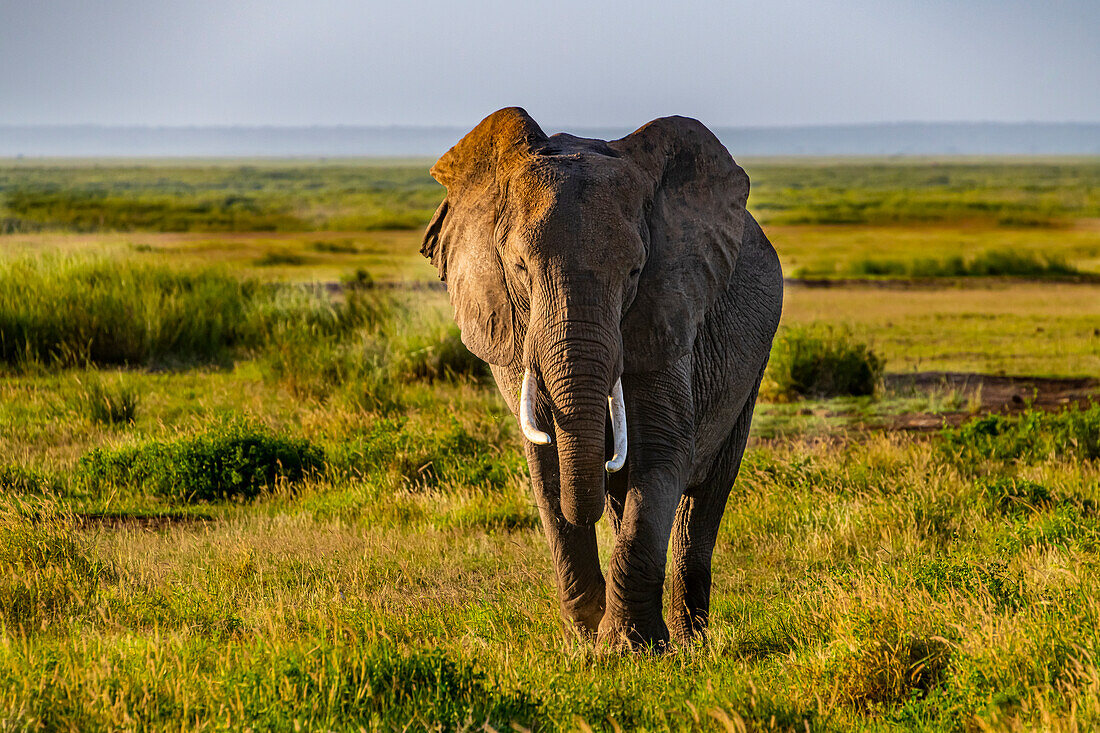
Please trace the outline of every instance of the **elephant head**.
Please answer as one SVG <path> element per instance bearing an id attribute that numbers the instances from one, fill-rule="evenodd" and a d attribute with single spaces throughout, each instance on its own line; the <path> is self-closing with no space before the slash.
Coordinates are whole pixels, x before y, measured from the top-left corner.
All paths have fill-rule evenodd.
<path id="1" fill-rule="evenodd" d="M 624 138 L 609 142 L 560 134 L 548 137 L 523 109 L 505 108 L 489 116 L 442 157 L 430 172 L 448 191 L 426 231 L 421 252 L 433 262 L 447 286 L 464 344 L 477 356 L 492 364 L 524 370 L 524 392 L 544 386 L 549 401 L 560 467 L 561 509 L 569 523 L 594 524 L 603 512 L 607 400 L 622 374 L 662 369 L 688 354 L 708 307 L 730 282 L 742 238 L 749 179 L 713 134 L 697 121 L 679 116 L 657 119 Z M 545 443 L 552 439 L 521 418 L 528 438 Z M 616 442 L 625 446 L 625 413 L 620 410 L 622 428 Z M 520 405 L 530 405 L 531 395 L 526 393 Z"/>

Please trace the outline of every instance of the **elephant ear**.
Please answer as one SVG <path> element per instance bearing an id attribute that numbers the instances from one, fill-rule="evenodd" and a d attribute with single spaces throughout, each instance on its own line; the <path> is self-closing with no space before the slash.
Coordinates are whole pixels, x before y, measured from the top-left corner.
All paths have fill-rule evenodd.
<path id="1" fill-rule="evenodd" d="M 509 172 L 548 139 L 530 116 L 521 108 L 506 108 L 491 114 L 438 160 L 431 170 L 431 175 L 447 188 L 447 196 L 436 212 L 425 233 L 421 251 L 437 267 L 441 279 L 446 283 L 456 322 L 461 330 L 463 343 L 478 357 L 493 364 L 506 365 L 513 362 L 519 349 L 516 316 L 506 283 L 497 234 L 503 192 Z"/>
<path id="2" fill-rule="evenodd" d="M 634 302 L 623 318 L 624 369 L 629 372 L 656 370 L 675 361 L 690 351 L 698 328 L 713 302 L 729 286 L 742 242 L 749 185 L 748 177 L 717 138 L 699 121 L 682 117 L 668 117 L 655 120 L 626 137 L 609 143 L 618 153 L 633 160 L 654 188 L 645 213 L 648 236 L 648 252 Z"/>

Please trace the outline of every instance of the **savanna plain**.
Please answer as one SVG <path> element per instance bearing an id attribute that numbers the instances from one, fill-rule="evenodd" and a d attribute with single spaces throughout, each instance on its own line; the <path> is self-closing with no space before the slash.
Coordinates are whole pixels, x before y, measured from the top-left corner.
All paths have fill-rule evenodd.
<path id="1" fill-rule="evenodd" d="M 728 504 L 715 556 L 711 632 L 707 643 L 659 654 L 613 654 L 569 635 L 560 623 L 551 564 L 528 489 L 519 431 L 484 366 L 463 348 L 434 270 L 418 253 L 421 231 L 444 192 L 426 174 L 429 161 L 0 160 L 0 728 L 14 730 L 178 729 L 485 730 L 1094 730 L 1100 727 L 1100 305 L 1100 159 L 945 159 L 768 159 L 740 161 L 753 181 L 749 204 L 780 254 L 788 279 L 784 311 L 744 464 Z M 602 520 L 599 530 L 605 557 L 612 537 Z"/>

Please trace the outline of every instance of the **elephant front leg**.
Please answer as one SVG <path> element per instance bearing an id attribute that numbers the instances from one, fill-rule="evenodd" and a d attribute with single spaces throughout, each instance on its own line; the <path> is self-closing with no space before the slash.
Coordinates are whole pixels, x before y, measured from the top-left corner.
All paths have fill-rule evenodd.
<path id="1" fill-rule="evenodd" d="M 693 419 L 689 358 L 685 358 L 667 370 L 641 375 L 623 375 L 623 386 L 626 393 L 629 446 L 628 457 L 629 469 L 628 484 L 618 531 L 608 569 L 606 611 L 599 630 L 599 639 L 614 646 L 663 649 L 669 641 L 669 632 L 662 615 L 662 599 L 668 546 L 678 503 L 690 470 L 693 445 L 691 438 Z"/>
<path id="2" fill-rule="evenodd" d="M 565 520 L 560 507 L 560 493 L 556 451 L 551 447 L 540 447 L 527 443 L 527 454 L 532 480 L 532 487 L 544 531 L 554 563 L 562 616 L 577 632 L 586 637 L 594 637 L 605 612 L 605 581 L 600 568 L 595 528 L 574 525 Z"/>
<path id="3" fill-rule="evenodd" d="M 531 480 L 532 494 L 539 511 L 542 526 L 553 560 L 562 616 L 570 627 L 585 637 L 594 637 L 604 613 L 605 605 L 605 582 L 600 568 L 595 527 L 579 527 L 566 521 L 561 509 L 558 455 L 554 446 L 540 446 L 524 441 Z M 502 395 L 513 413 L 518 418 L 518 398 L 523 370 L 490 365 Z M 539 424 L 550 426 L 549 406 L 544 394 L 539 394 L 536 408 Z"/>

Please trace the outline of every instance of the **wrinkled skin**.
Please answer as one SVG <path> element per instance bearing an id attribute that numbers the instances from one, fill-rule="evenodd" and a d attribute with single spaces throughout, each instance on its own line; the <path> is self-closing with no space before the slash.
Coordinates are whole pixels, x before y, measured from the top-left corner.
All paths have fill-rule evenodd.
<path id="1" fill-rule="evenodd" d="M 604 142 L 561 134 L 548 137 L 522 109 L 508 107 L 488 117 L 437 162 L 431 173 L 449 192 L 426 231 L 422 253 L 433 261 L 446 284 L 465 345 L 489 364 L 508 406 L 518 415 L 520 387 L 525 368 L 537 375 L 534 422 L 554 439 L 547 447 L 525 441 L 535 499 L 554 560 L 563 615 L 582 633 L 615 646 L 663 649 L 672 634 L 684 642 L 705 634 L 709 611 L 712 553 L 725 504 L 741 462 L 757 391 L 782 308 L 782 277 L 775 251 L 745 208 L 749 179 L 715 137 L 699 121 L 678 117 L 658 119 L 619 141 Z M 630 442 L 626 468 L 610 475 L 603 468 L 612 448 L 607 394 L 621 376 Z M 606 580 L 601 572 L 594 526 L 606 507 L 616 535 Z M 661 616 L 666 575 L 670 594 L 670 625 Z"/>

